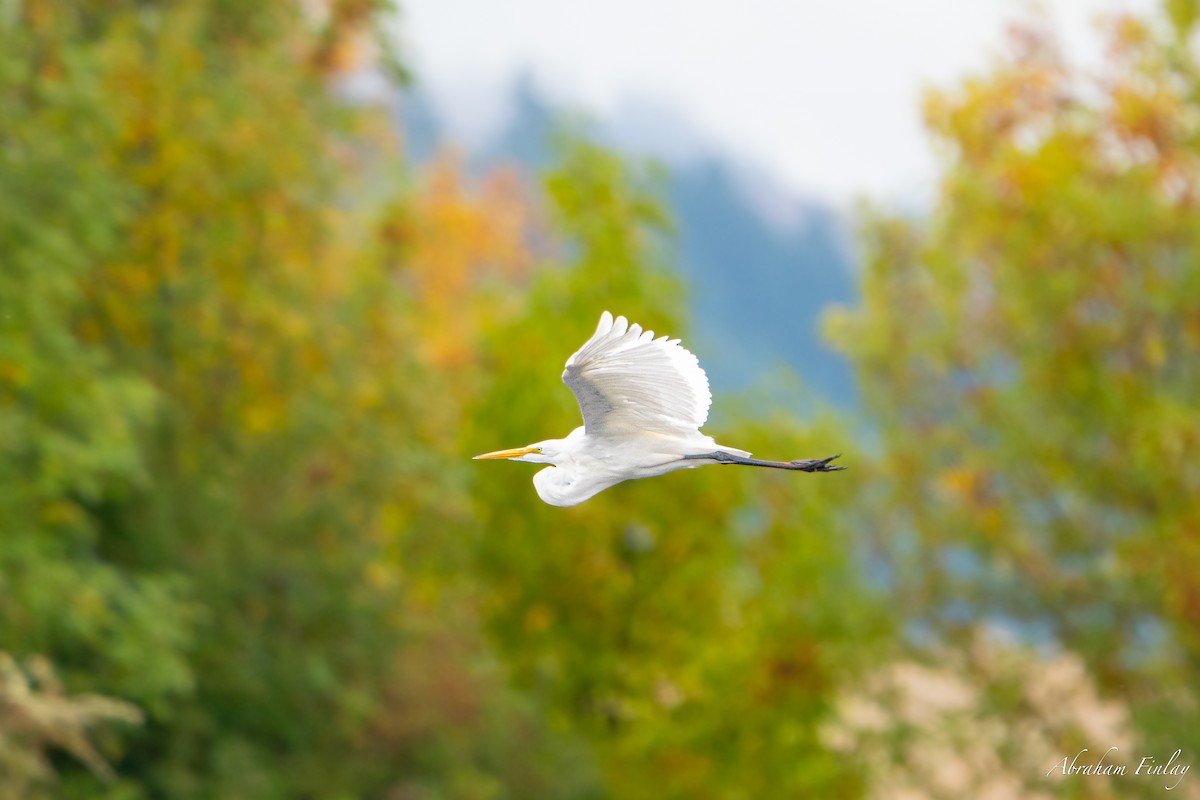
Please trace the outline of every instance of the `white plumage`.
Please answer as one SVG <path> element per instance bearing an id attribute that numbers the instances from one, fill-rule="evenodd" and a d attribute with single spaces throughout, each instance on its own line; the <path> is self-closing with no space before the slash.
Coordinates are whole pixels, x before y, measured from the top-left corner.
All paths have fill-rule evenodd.
<path id="1" fill-rule="evenodd" d="M 666 433 L 694 432 L 706 421 L 712 401 L 707 378 L 696 357 L 680 345 L 679 340 L 663 336 L 656 339 L 652 330 L 644 331 L 637 323 L 630 325 L 624 316 L 615 319 L 605 310 L 595 333 L 566 363 L 562 378 L 578 399 L 586 433 L 595 435 L 642 430 L 651 430 Z"/>
<path id="2" fill-rule="evenodd" d="M 749 459 L 749 452 L 720 445 L 698 430 L 706 422 L 712 398 L 707 378 L 696 357 L 680 345 L 680 340 L 654 336 L 654 332 L 604 311 L 594 335 L 567 361 L 562 377 L 577 399 L 585 423 L 563 439 L 548 440 L 524 447 L 483 454 L 476 459 L 504 459 L 552 465 L 534 475 L 535 488 L 543 501 L 558 506 L 572 506 L 623 480 L 660 475 L 675 470 L 716 463 L 726 463 L 815 472 L 842 470 L 829 464 L 836 456 L 824 459 L 777 462 Z"/>

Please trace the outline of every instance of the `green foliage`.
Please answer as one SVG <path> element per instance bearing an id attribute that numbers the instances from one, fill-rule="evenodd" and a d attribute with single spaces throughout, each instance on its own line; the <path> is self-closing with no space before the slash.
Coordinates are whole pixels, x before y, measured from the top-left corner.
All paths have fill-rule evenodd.
<path id="1" fill-rule="evenodd" d="M 341 195 L 371 167 L 346 145 L 384 159 L 387 146 L 371 138 L 373 119 L 334 106 L 324 85 L 320 52 L 338 31 L 312 29 L 289 2 L 236 9 L 236 27 L 220 5 L 117 3 L 87 12 L 48 2 L 22 7 L 18 25 L 5 27 L 0 69 L 6 126 L 0 164 L 0 235 L 6 262 L 0 277 L 0 513 L 6 521 L 0 543 L 0 640 L 16 653 L 48 655 L 71 688 L 127 698 L 147 712 L 145 729 L 104 740 L 125 796 L 238 797 L 378 795 L 391 788 L 432 797 L 528 796 L 558 764 L 578 760 L 577 749 L 546 734 L 535 707 L 508 691 L 483 640 L 471 636 L 469 594 L 445 571 L 460 550 L 440 539 L 465 521 L 460 463 L 438 436 L 453 424 L 437 398 L 456 389 L 415 347 L 420 319 L 389 245 L 390 222 L 345 206 Z M 73 794 L 104 791 L 92 771 L 64 761 L 60 777 Z M 341 9 L 329 24 L 353 26 L 357 11 Z M 516 767 L 518 747 L 530 746 L 535 766 Z M 520 725 L 530 732 L 523 742 L 502 733 Z"/>
<path id="2" fill-rule="evenodd" d="M 946 155 L 946 171 L 933 218 L 917 225 L 875 213 L 865 226 L 866 262 L 861 307 L 830 320 L 831 331 L 855 360 L 871 412 L 879 420 L 885 452 L 879 468 L 888 493 L 877 507 L 877 550 L 893 568 L 905 615 L 954 640 L 982 618 L 1002 622 L 1085 655 L 1104 692 L 1118 695 L 1144 718 L 1150 742 L 1198 751 L 1196 700 L 1185 689 L 1200 673 L 1200 601 L 1192 567 L 1200 556 L 1200 474 L 1197 469 L 1200 332 L 1200 116 L 1196 113 L 1200 75 L 1194 55 L 1163 23 L 1126 19 L 1114 24 L 1108 70 L 1098 81 L 1083 80 L 1065 67 L 1051 43 L 1036 29 L 1016 33 L 1012 59 L 950 93 L 930 96 L 926 116 Z M 1171 4 L 1179 25 L 1182 4 Z"/>
<path id="3" fill-rule="evenodd" d="M 0 167 L 0 236 L 5 255 L 0 277 L 0 513 L 6 533 L 0 540 L 0 593 L 6 598 L 0 618 L 0 640 L 33 652 L 56 652 L 62 667 L 81 682 L 149 704 L 188 687 L 192 676 L 181 652 L 190 638 L 191 618 L 174 577 L 156 569 L 123 569 L 96 555 L 103 539 L 95 510 L 108 498 L 126 496 L 148 482 L 147 461 L 139 444 L 156 412 L 158 395 L 149 380 L 93 340 L 72 329 L 86 301 L 84 284 L 99 259 L 114 257 L 139 194 L 106 159 L 104 147 L 117 130 L 100 77 L 100 55 L 87 47 L 58 57 L 37 37 L 2 28 L 3 118 L 22 122 L 5 128 Z M 61 80 L 62 70 L 79 79 Z"/>

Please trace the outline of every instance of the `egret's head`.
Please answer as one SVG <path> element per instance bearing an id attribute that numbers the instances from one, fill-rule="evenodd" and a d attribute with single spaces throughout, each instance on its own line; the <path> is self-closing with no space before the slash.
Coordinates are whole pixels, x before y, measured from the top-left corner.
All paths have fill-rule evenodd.
<path id="1" fill-rule="evenodd" d="M 562 440 L 548 440 L 523 447 L 491 452 L 475 456 L 474 459 L 504 459 L 521 462 L 543 464 L 555 464 L 559 453 L 559 446 Z"/>

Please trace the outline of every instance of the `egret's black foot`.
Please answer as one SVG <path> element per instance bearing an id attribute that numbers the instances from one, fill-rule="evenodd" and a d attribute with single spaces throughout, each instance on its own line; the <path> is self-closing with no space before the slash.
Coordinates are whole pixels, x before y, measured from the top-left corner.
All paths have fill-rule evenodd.
<path id="1" fill-rule="evenodd" d="M 829 463 L 841 456 L 839 454 L 822 459 L 796 460 L 789 462 L 797 470 L 808 472 L 828 472 L 846 470 L 845 466 L 832 465 Z"/>

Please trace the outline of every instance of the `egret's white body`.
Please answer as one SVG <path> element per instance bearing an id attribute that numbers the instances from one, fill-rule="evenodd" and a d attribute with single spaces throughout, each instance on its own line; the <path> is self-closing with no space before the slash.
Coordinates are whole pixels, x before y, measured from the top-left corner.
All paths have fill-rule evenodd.
<path id="1" fill-rule="evenodd" d="M 603 490 L 625 480 L 657 476 L 676 470 L 720 462 L 815 472 L 842 469 L 828 464 L 833 458 L 785 462 L 751 460 L 747 451 L 720 445 L 699 430 L 706 420 L 712 402 L 707 377 L 695 356 L 680 345 L 679 340 L 659 336 L 605 310 L 593 335 L 567 362 L 562 378 L 575 395 L 585 423 L 563 439 L 549 439 L 525 447 L 482 454 L 477 459 L 503 459 L 552 465 L 534 475 L 533 483 L 542 501 L 555 506 L 570 506 L 583 502 Z"/>

